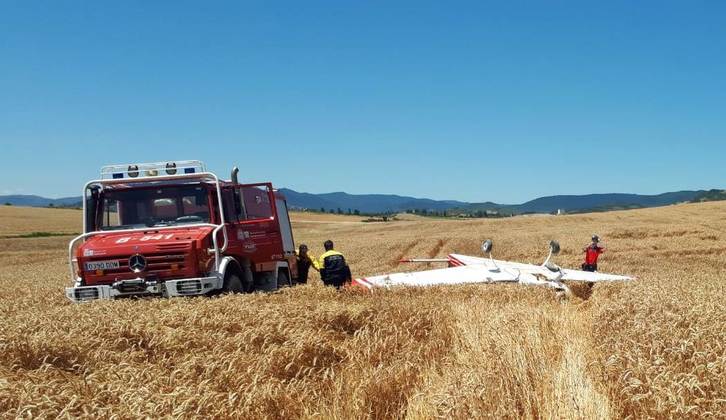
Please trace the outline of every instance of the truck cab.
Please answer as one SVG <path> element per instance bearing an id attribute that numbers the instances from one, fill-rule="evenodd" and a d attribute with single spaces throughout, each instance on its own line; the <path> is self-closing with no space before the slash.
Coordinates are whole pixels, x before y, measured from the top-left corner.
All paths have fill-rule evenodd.
<path id="1" fill-rule="evenodd" d="M 126 165 L 113 165 L 102 168 L 100 178 L 86 183 L 83 192 L 84 232 L 69 243 L 69 264 L 74 286 L 65 289 L 67 297 L 75 302 L 123 297 L 152 295 L 169 296 L 186 296 L 274 290 L 291 284 L 297 275 L 294 241 L 285 198 L 268 183 L 242 184 L 237 181 L 237 168 L 233 170 L 231 180 L 225 181 L 208 171 L 201 161 L 177 161 Z"/>

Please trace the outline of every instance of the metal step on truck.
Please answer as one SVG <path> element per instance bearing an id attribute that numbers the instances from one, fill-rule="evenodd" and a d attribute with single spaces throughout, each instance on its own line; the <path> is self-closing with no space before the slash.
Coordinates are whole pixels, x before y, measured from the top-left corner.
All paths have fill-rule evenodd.
<path id="1" fill-rule="evenodd" d="M 156 295 L 170 297 L 274 290 L 291 285 L 297 275 L 294 241 L 286 200 L 270 183 L 242 184 L 238 182 L 238 168 L 233 168 L 230 181 L 221 180 L 198 160 L 104 166 L 100 178 L 86 183 L 83 189 L 83 233 L 69 243 L 70 274 L 75 286 L 66 288 L 66 297 L 75 302 L 124 297 Z"/>

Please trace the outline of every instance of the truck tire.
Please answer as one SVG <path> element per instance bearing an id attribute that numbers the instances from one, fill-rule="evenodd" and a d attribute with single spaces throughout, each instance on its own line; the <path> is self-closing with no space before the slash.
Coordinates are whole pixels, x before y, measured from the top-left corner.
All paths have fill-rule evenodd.
<path id="1" fill-rule="evenodd" d="M 249 266 L 247 266 L 242 268 L 243 272 L 242 271 L 241 284 L 243 293 L 252 293 L 255 289 L 254 279 L 253 274 Z"/>
<path id="2" fill-rule="evenodd" d="M 278 271 L 277 280 L 277 285 L 278 289 L 284 287 L 288 287 L 292 286 L 292 284 L 286 271 L 284 270 L 280 270 Z"/>
<path id="3" fill-rule="evenodd" d="M 277 280 L 277 274 L 273 271 L 266 271 L 264 272 L 259 272 L 255 274 L 255 279 L 254 290 L 262 292 L 272 292 L 278 289 Z"/>
<path id="4" fill-rule="evenodd" d="M 238 273 L 232 272 L 227 275 L 224 281 L 222 292 L 225 293 L 241 293 L 243 290 L 242 281 Z"/>

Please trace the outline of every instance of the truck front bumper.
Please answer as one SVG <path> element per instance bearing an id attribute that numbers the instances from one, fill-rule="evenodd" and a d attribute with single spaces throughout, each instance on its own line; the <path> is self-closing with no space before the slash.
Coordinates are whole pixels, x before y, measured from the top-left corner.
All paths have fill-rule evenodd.
<path id="1" fill-rule="evenodd" d="M 78 303 L 101 299 L 111 299 L 121 297 L 157 295 L 171 297 L 204 295 L 212 291 L 221 289 L 224 281 L 218 276 L 170 280 L 162 282 L 150 281 L 141 278 L 116 282 L 112 285 L 84 286 L 69 287 L 65 289 L 66 296 L 72 301 Z"/>

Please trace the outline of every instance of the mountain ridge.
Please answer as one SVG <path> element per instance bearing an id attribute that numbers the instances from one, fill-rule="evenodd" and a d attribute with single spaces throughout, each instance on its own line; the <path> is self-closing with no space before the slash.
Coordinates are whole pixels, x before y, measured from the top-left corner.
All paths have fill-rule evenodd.
<path id="1" fill-rule="evenodd" d="M 487 211 L 505 214 L 550 213 L 561 211 L 568 213 L 591 211 L 603 211 L 627 208 L 655 207 L 696 200 L 709 191 L 703 190 L 686 190 L 650 195 L 623 193 L 588 194 L 576 195 L 557 195 L 541 197 L 519 204 L 498 204 L 490 201 L 475 203 L 452 200 L 438 200 L 390 194 L 350 194 L 343 192 L 336 192 L 317 194 L 297 191 L 281 187 L 280 192 L 285 195 L 291 208 L 302 210 L 346 212 L 358 210 L 363 213 L 394 213 L 410 211 L 441 212 L 447 211 L 456 214 L 468 214 Z M 6 203 L 19 206 L 44 207 L 76 207 L 81 205 L 81 196 L 51 199 L 36 195 L 0 195 L 0 204 Z"/>

